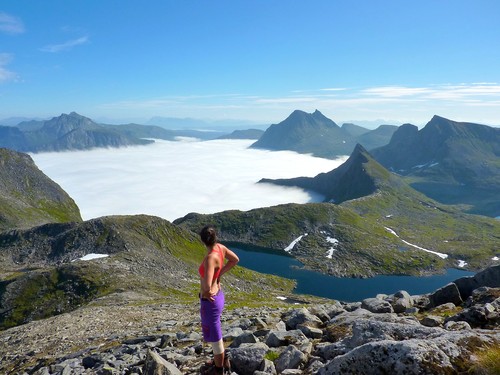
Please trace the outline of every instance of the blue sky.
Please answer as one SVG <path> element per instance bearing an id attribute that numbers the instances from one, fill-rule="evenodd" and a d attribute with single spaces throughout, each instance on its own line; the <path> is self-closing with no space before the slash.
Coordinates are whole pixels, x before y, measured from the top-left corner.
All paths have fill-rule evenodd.
<path id="1" fill-rule="evenodd" d="M 145 1 L 5 0 L 0 3 L 0 119 L 16 116 L 49 117 L 74 111 L 97 120 L 108 120 L 112 122 L 145 121 L 154 116 L 213 119 L 242 119 L 262 123 L 274 123 L 285 119 L 295 108 L 310 112 L 317 109 L 338 123 L 351 120 L 378 120 L 398 124 L 409 122 L 419 125 L 424 124 L 435 114 L 455 120 L 500 125 L 500 1 L 495 0 L 351 1 L 282 1 L 266 0 L 190 1 Z"/>

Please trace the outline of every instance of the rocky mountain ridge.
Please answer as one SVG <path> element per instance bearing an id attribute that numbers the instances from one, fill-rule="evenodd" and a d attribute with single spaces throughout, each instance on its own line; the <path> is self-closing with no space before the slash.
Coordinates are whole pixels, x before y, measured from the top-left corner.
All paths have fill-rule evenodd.
<path id="1" fill-rule="evenodd" d="M 80 115 L 72 111 L 70 114 L 63 114 L 46 121 L 31 121 L 27 123 L 21 123 L 16 127 L 0 127 L 0 132 L 5 136 L 0 139 L 0 146 L 4 147 L 8 147 L 18 151 L 27 152 L 55 151 L 88 149 L 96 147 L 117 147 L 135 145 L 143 145 L 153 142 L 124 134 L 98 124 L 86 117 Z"/>
<path id="2" fill-rule="evenodd" d="M 351 153 L 356 144 L 360 142 L 371 147 L 377 147 L 388 143 L 392 134 L 398 127 L 385 126 L 372 131 L 366 130 L 351 124 L 340 127 L 333 121 L 325 116 L 318 110 L 310 114 L 296 109 L 290 116 L 278 124 L 271 125 L 259 139 L 259 140 L 250 146 L 254 148 L 260 148 L 274 150 L 290 150 L 302 153 L 310 153 L 318 157 L 333 158 Z"/>
<path id="3" fill-rule="evenodd" d="M 280 374 L 412 374 L 495 374 L 500 365 L 498 358 L 500 343 L 500 265 L 483 271 L 472 277 L 461 278 L 429 294 L 412 296 L 403 291 L 388 295 L 379 295 L 357 302 L 324 301 L 298 306 L 283 305 L 279 307 L 260 306 L 256 308 L 240 307 L 225 310 L 222 317 L 224 343 L 232 364 L 232 374 L 243 375 Z M 167 304 L 131 306 L 124 299 L 122 303 L 83 307 L 76 311 L 0 332 L 0 370 L 7 373 L 22 373 L 39 375 L 112 373 L 117 374 L 196 374 L 211 355 L 211 347 L 202 343 L 200 325 L 196 303 L 187 305 Z"/>
<path id="4" fill-rule="evenodd" d="M 470 205 L 469 212 L 496 216 L 500 211 L 500 202 L 497 198 L 500 184 L 500 128 L 471 123 L 457 122 L 435 115 L 421 130 L 410 124 L 402 125 L 394 134 L 389 144 L 370 151 L 374 158 L 388 169 L 403 176 L 414 188 L 432 198 L 447 204 L 465 204 Z"/>

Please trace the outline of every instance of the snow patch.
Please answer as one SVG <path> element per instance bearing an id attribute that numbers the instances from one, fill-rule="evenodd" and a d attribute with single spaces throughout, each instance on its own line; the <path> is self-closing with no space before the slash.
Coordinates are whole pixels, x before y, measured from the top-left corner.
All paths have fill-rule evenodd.
<path id="1" fill-rule="evenodd" d="M 492 260 L 496 261 L 500 260 L 500 258 L 496 256 L 492 258 Z"/>
<path id="2" fill-rule="evenodd" d="M 280 296 L 279 296 L 275 297 L 280 300 L 285 300 L 288 298 Z"/>
<path id="3" fill-rule="evenodd" d="M 102 254 L 90 253 L 92 254 L 88 254 L 78 259 L 73 260 L 72 262 L 79 260 L 86 261 L 95 259 L 104 258 L 109 256 L 109 254 Z"/>
<path id="4" fill-rule="evenodd" d="M 463 260 L 458 260 L 458 267 L 462 268 L 468 264 L 468 263 Z"/>
<path id="5" fill-rule="evenodd" d="M 305 234 L 300 236 L 291 242 L 283 251 L 290 252 L 294 247 L 303 237 L 308 235 L 306 232 Z"/>
<path id="6" fill-rule="evenodd" d="M 402 242 L 417 249 L 425 251 L 436 255 L 443 259 L 445 259 L 449 256 L 448 255 L 423 248 L 419 246 L 409 243 L 409 242 L 402 239 L 401 240 Z M 400 238 L 395 231 L 390 228 L 386 227 L 385 228 L 386 230 L 397 237 Z"/>
<path id="7" fill-rule="evenodd" d="M 333 246 L 328 249 L 327 251 L 326 258 L 331 259 L 332 259 L 333 255 L 333 253 L 336 249 L 334 248 L 339 244 L 339 240 L 335 238 L 329 237 L 331 236 L 326 236 L 326 239 L 325 239 L 327 242 L 332 244 Z M 319 233 L 326 234 L 328 233 L 324 231 L 322 231 Z"/>

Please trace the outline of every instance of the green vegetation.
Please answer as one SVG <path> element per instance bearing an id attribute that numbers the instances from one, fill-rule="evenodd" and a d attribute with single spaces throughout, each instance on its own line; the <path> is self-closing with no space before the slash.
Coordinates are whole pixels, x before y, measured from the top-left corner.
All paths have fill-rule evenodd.
<path id="1" fill-rule="evenodd" d="M 84 270 L 69 265 L 62 267 L 28 273 L 13 280 L 4 281 L 0 282 L 0 296 L 6 306 L 2 306 L 7 312 L 0 316 L 0 330 L 25 323 L 31 320 L 43 318 L 73 310 L 77 307 L 109 292 L 109 287 L 99 274 L 92 274 L 91 269 L 86 269 L 87 272 L 81 272 Z M 12 299 L 6 302 L 5 294 L 14 295 Z"/>

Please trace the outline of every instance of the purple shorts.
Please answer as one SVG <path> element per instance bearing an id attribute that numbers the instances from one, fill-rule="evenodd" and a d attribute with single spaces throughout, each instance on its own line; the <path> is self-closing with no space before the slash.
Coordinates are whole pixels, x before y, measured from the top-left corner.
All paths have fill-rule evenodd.
<path id="1" fill-rule="evenodd" d="M 218 293 L 214 297 L 214 301 L 212 302 L 209 300 L 200 298 L 200 308 L 201 324 L 204 341 L 209 342 L 216 342 L 222 339 L 222 335 L 221 322 L 220 318 L 224 307 L 225 297 L 221 288 Z"/>

